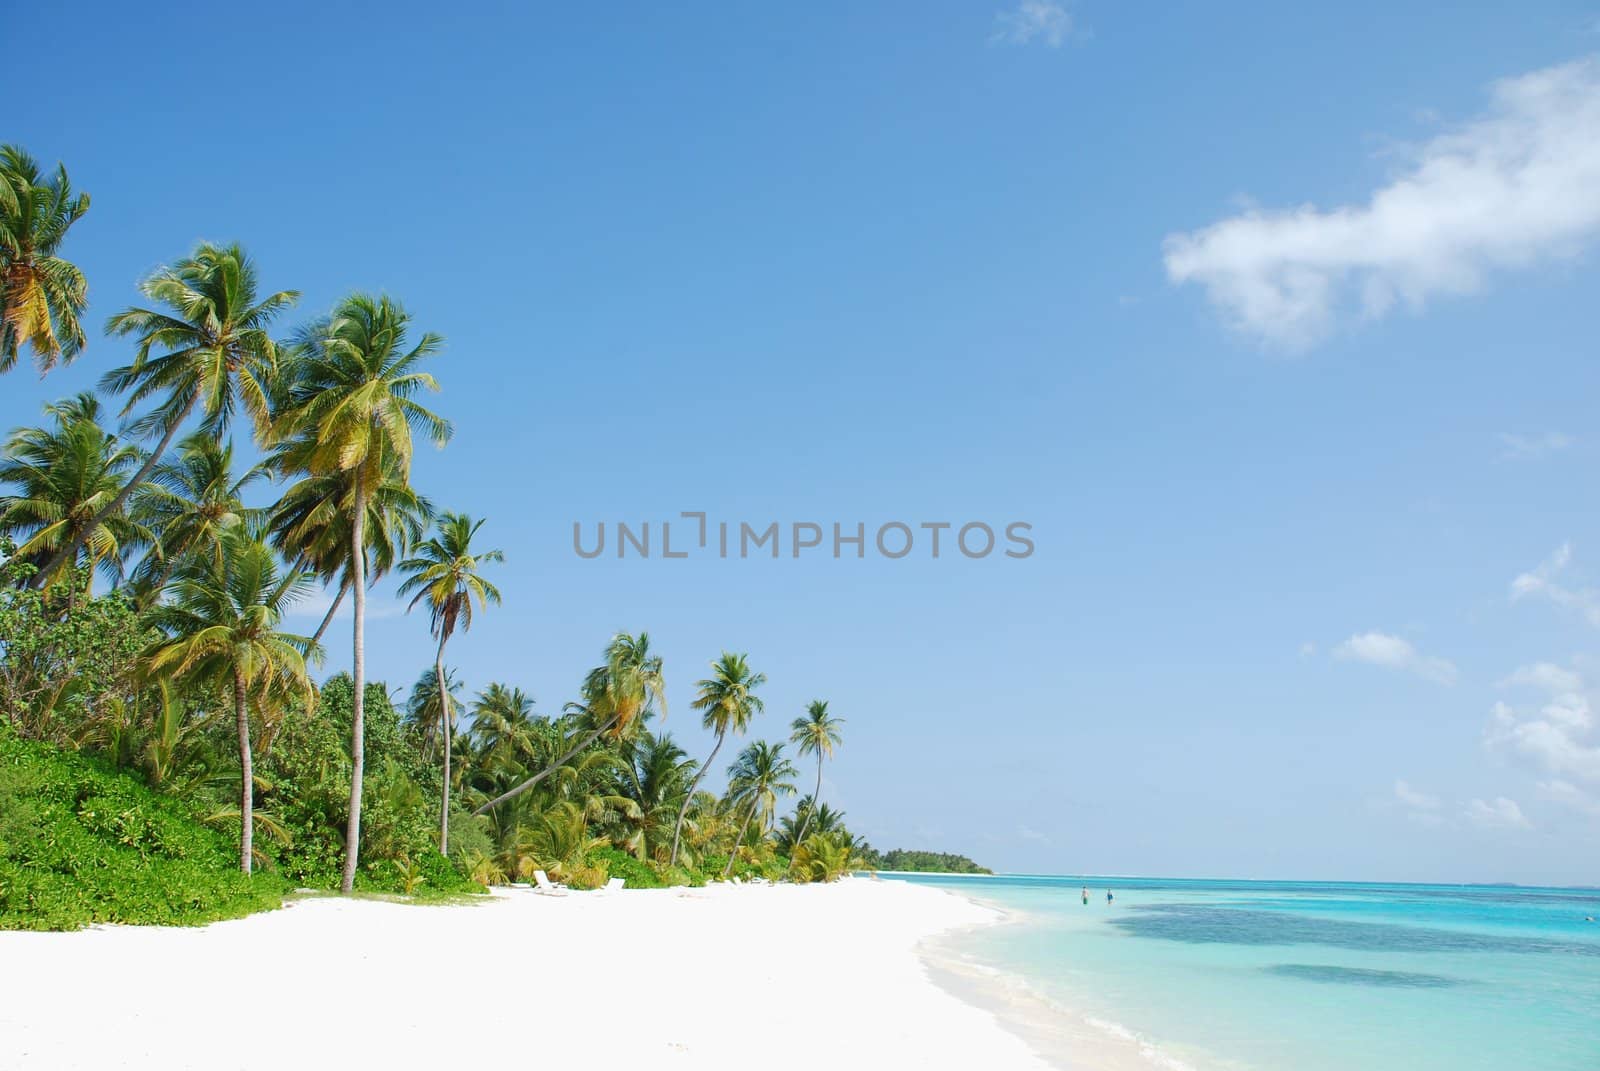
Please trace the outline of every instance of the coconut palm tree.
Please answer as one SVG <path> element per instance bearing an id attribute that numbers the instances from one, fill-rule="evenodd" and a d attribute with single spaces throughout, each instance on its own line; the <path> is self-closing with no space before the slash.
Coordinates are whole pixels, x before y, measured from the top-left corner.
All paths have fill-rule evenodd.
<path id="1" fill-rule="evenodd" d="M 404 722 L 415 735 L 416 741 L 424 757 L 431 760 L 440 744 L 440 734 L 444 719 L 444 703 L 435 667 L 430 666 L 420 672 L 409 693 L 404 714 Z M 461 685 L 455 671 L 447 668 L 444 675 L 445 693 L 452 706 L 460 704 Z"/>
<path id="2" fill-rule="evenodd" d="M 571 705 L 581 717 L 584 729 L 576 741 L 543 769 L 476 808 L 473 814 L 482 814 L 530 790 L 565 764 L 604 733 L 610 732 L 614 740 L 622 740 L 635 725 L 646 719 L 658 706 L 663 717 L 667 714 L 662 659 L 650 653 L 648 633 L 633 635 L 618 633 L 607 647 L 605 663 L 590 671 L 583 685 L 583 703 Z"/>
<path id="3" fill-rule="evenodd" d="M 522 768 L 539 753 L 540 745 L 549 728 L 547 720 L 534 714 L 535 700 L 520 689 L 496 682 L 480 692 L 473 706 L 473 729 L 479 746 L 479 766 L 502 768 Z"/>
<path id="4" fill-rule="evenodd" d="M 840 728 L 845 720 L 830 715 L 827 701 L 814 699 L 808 706 L 806 714 L 791 723 L 791 742 L 795 743 L 801 756 L 815 754 L 817 761 L 816 788 L 810 798 L 811 806 L 807 809 L 794 838 L 796 844 L 804 841 L 808 822 L 819 800 L 824 760 L 832 757 L 834 749 L 842 743 Z"/>
<path id="5" fill-rule="evenodd" d="M 781 819 L 775 841 L 780 851 L 790 854 L 801 841 L 799 834 L 803 826 L 807 831 L 807 836 L 835 832 L 844 828 L 844 812 L 835 810 L 826 803 L 816 804 L 809 795 L 797 803 L 794 813 Z"/>
<path id="6" fill-rule="evenodd" d="M 782 755 L 783 745 L 758 740 L 745 748 L 729 770 L 729 801 L 733 808 L 745 809 L 745 816 L 730 851 L 723 875 L 724 881 L 730 874 L 751 823 L 759 814 L 763 828 L 771 819 L 779 796 L 793 795 L 795 788 L 792 779 L 799 773 L 792 762 Z"/>
<path id="7" fill-rule="evenodd" d="M 409 484 L 413 429 L 424 433 L 441 448 L 452 434 L 450 424 L 414 400 L 421 391 L 437 391 L 437 382 L 419 366 L 442 347 L 442 337 L 427 332 L 409 347 L 410 317 L 392 300 L 357 294 L 344 299 L 329 318 L 304 329 L 296 340 L 293 383 L 281 391 L 282 403 L 272 431 L 278 441 L 299 440 L 299 457 L 309 475 L 347 474 L 351 481 L 349 534 L 353 607 L 352 652 L 354 695 L 351 730 L 352 775 L 341 890 L 351 893 L 360 850 L 361 800 L 364 766 L 365 603 L 368 578 L 366 523 L 372 491 L 387 479 Z"/>
<path id="8" fill-rule="evenodd" d="M 200 245 L 192 256 L 159 271 L 140 284 L 140 289 L 156 308 L 132 307 L 110 318 L 107 333 L 138 338 L 133 363 L 108 372 L 101 380 L 102 390 L 128 394 L 123 416 L 148 399 L 159 398 L 156 408 L 133 424 L 136 433 L 160 432 L 160 439 L 137 472 L 88 524 L 85 539 L 108 517 L 122 510 L 129 496 L 150 476 L 181 428 L 197 410 L 202 413 L 201 431 L 220 439 L 241 407 L 253 420 L 258 436 L 265 436 L 268 424 L 268 390 L 276 368 L 276 349 L 267 327 L 299 298 L 296 291 L 281 291 L 259 300 L 256 268 L 239 246 Z M 69 544 L 46 565 L 42 577 L 47 577 L 77 550 Z"/>
<path id="9" fill-rule="evenodd" d="M 352 473 L 306 475 L 297 455 L 307 449 L 305 443 L 295 441 L 280 445 L 268 465 L 286 478 L 302 477 L 288 488 L 273 509 L 268 523 L 273 544 L 285 557 L 311 568 L 325 584 L 338 583 L 337 590 L 313 638 L 319 642 L 353 585 L 350 552 L 351 505 L 354 481 Z M 390 474 L 369 492 L 364 532 L 366 543 L 366 574 L 369 582 L 382 578 L 421 538 L 434 511 L 430 501 Z"/>
<path id="10" fill-rule="evenodd" d="M 660 858 L 670 830 L 675 830 L 679 805 L 697 765 L 667 734 L 654 734 L 647 731 L 621 742 L 619 754 L 623 764 L 617 775 L 614 793 L 632 801 L 634 806 L 627 814 L 619 816 L 614 842 L 641 859 Z"/>
<path id="11" fill-rule="evenodd" d="M 260 465 L 249 466 L 241 475 L 234 476 L 234 447 L 203 432 L 192 433 L 178 443 L 174 454 L 153 469 L 148 482 L 137 490 L 130 501 L 130 514 L 154 535 L 152 547 L 134 571 L 133 578 L 141 606 L 154 603 L 180 562 L 187 556 L 199 554 L 221 555 L 221 532 L 238 524 L 255 525 L 264 511 L 245 507 L 242 492 L 268 475 Z"/>
<path id="12" fill-rule="evenodd" d="M 120 512 L 108 514 L 91 530 L 92 522 L 117 495 L 139 463 L 138 448 L 122 442 L 101 426 L 102 410 L 93 394 L 86 393 L 46 407 L 50 425 L 17 429 L 8 440 L 0 464 L 0 484 L 12 486 L 12 493 L 0 495 L 0 534 L 16 542 L 15 558 L 37 564 L 55 559 L 73 568 L 82 562 L 116 580 L 121 576 L 125 551 L 150 539 L 146 530 Z M 55 579 L 71 579 L 74 569 L 57 567 Z M 73 557 L 62 557 L 71 546 Z"/>
<path id="13" fill-rule="evenodd" d="M 440 815 L 440 852 L 448 855 L 448 831 L 453 723 L 449 691 L 445 684 L 444 655 L 446 644 L 458 626 L 463 631 L 470 630 L 475 604 L 480 612 L 490 603 L 501 603 L 500 591 L 478 572 L 486 564 L 504 562 L 503 553 L 497 549 L 473 553 L 472 541 L 484 522 L 464 514 L 447 512 L 437 520 L 437 534 L 422 541 L 400 567 L 407 575 L 399 588 L 398 595 L 414 594 L 407 612 L 425 602 L 429 611 L 431 632 L 438 640 L 435 663 L 443 726 L 443 782 Z"/>
<path id="14" fill-rule="evenodd" d="M 69 228 L 89 210 L 89 195 L 73 193 L 65 168 L 59 164 L 51 177 L 43 178 L 36 162 L 16 145 L 0 146 L 0 374 L 12 369 L 23 346 L 30 347 L 41 374 L 61 362 L 70 362 L 87 341 L 78 317 L 87 306 L 86 281 L 78 268 L 56 254 Z"/>
<path id="15" fill-rule="evenodd" d="M 710 768 L 729 731 L 743 735 L 753 717 L 764 710 L 764 702 L 754 692 L 766 682 L 766 675 L 750 671 L 745 654 L 734 655 L 725 651 L 711 664 L 712 676 L 697 682 L 698 693 L 692 704 L 693 709 L 701 711 L 703 727 L 715 733 L 715 742 L 711 752 L 692 780 L 681 804 L 675 825 L 670 863 L 676 865 L 681 841 L 681 828 L 696 788 L 705 771 Z"/>
<path id="16" fill-rule="evenodd" d="M 165 636 L 149 654 L 149 671 L 231 695 L 235 716 L 240 766 L 241 870 L 248 875 L 252 869 L 253 799 L 253 769 L 249 719 L 251 706 L 277 702 L 298 691 L 310 709 L 314 693 L 306 672 L 306 658 L 315 652 L 309 639 L 279 630 L 286 609 L 310 588 L 310 574 L 282 568 L 271 549 L 249 532 L 234 527 L 221 533 L 218 554 L 188 558 L 173 585 L 170 602 L 154 607 L 150 620 Z"/>

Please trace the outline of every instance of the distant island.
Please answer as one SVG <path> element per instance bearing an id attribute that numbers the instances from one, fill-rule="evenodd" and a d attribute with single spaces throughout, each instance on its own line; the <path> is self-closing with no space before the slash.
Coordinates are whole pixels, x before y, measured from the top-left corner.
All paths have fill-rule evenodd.
<path id="1" fill-rule="evenodd" d="M 857 850 L 864 869 L 881 871 L 972 874 L 988 875 L 994 873 L 989 869 L 981 866 L 963 855 L 919 850 L 895 849 L 881 853 L 866 844 Z"/>

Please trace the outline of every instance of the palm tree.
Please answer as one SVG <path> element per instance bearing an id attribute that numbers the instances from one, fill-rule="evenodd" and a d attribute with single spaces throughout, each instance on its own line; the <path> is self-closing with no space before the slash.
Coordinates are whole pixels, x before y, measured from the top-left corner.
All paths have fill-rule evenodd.
<path id="1" fill-rule="evenodd" d="M 64 167 L 59 164 L 51 177 L 42 179 L 37 163 L 16 145 L 0 146 L 0 374 L 12 369 L 24 344 L 30 347 L 41 374 L 61 362 L 71 362 L 87 340 L 78 318 L 87 305 L 86 282 L 78 267 L 55 255 L 69 228 L 89 210 L 88 194 L 74 195 Z"/>
<path id="2" fill-rule="evenodd" d="M 779 824 L 779 832 L 775 838 L 780 851 L 792 853 L 801 841 L 799 835 L 803 827 L 811 836 L 835 832 L 843 829 L 844 812 L 836 810 L 826 803 L 818 804 L 809 796 L 798 801 L 794 813 L 783 818 Z"/>
<path id="3" fill-rule="evenodd" d="M 711 664 L 712 676 L 696 683 L 699 691 L 691 707 L 702 712 L 702 726 L 715 732 L 715 744 L 708 758 L 696 773 L 686 792 L 675 824 L 670 864 L 676 865 L 680 845 L 682 825 L 697 786 L 705 771 L 710 768 L 729 730 L 743 736 L 752 717 L 764 710 L 763 700 L 753 693 L 766 682 L 765 674 L 751 672 L 745 654 L 734 655 L 725 651 Z"/>
<path id="4" fill-rule="evenodd" d="M 480 765 L 501 768 L 519 767 L 537 754 L 542 734 L 541 729 L 548 729 L 548 721 L 534 714 L 535 700 L 520 689 L 494 682 L 480 693 L 473 707 L 473 730 L 478 742 Z"/>
<path id="5" fill-rule="evenodd" d="M 124 417 L 145 399 L 160 397 L 155 409 L 132 425 L 138 433 L 161 432 L 160 440 L 137 472 L 88 524 L 85 539 L 108 517 L 123 509 L 130 494 L 147 479 L 185 422 L 198 408 L 203 416 L 201 431 L 220 439 L 240 406 L 253 419 L 258 436 L 266 434 L 268 415 L 268 390 L 276 368 L 276 348 L 266 328 L 299 297 L 296 291 L 280 291 L 258 301 L 256 268 L 239 246 L 221 247 L 203 243 L 194 254 L 173 267 L 163 268 L 140 284 L 140 289 L 157 308 L 132 307 L 110 318 L 107 333 L 138 338 L 134 362 L 106 373 L 101 389 L 128 394 Z M 76 551 L 76 545 L 68 545 L 45 568 L 43 576 L 53 572 Z"/>
<path id="6" fill-rule="evenodd" d="M 531 789 L 570 760 L 602 734 L 609 731 L 616 740 L 624 738 L 633 726 L 648 717 L 658 705 L 665 718 L 666 704 L 661 657 L 650 654 L 648 633 L 633 635 L 618 633 L 607 647 L 605 663 L 589 672 L 583 687 L 583 703 L 573 705 L 583 718 L 586 728 L 576 743 L 537 773 L 476 808 L 473 814 L 483 814 Z"/>
<path id="7" fill-rule="evenodd" d="M 338 580 L 337 590 L 313 638 L 319 643 L 353 584 L 350 553 L 351 505 L 354 481 L 351 472 L 305 476 L 289 487 L 274 507 L 268 523 L 272 542 L 285 557 L 310 567 L 326 585 Z M 366 574 L 369 581 L 380 579 L 420 540 L 434 511 L 430 502 L 390 472 L 370 491 L 364 525 Z M 268 465 L 282 475 L 289 476 L 305 472 L 297 457 L 307 446 L 298 441 L 280 445 Z"/>
<path id="8" fill-rule="evenodd" d="M 306 673 L 306 657 L 314 651 L 309 639 L 278 630 L 286 609 L 309 588 L 309 574 L 281 568 L 272 550 L 251 533 L 235 528 L 222 533 L 219 553 L 188 559 L 173 586 L 171 602 L 155 607 L 150 620 L 167 636 L 151 653 L 148 664 L 152 673 L 172 676 L 200 686 L 231 693 L 235 715 L 241 775 L 240 798 L 241 845 L 240 868 L 247 875 L 252 869 L 253 813 L 253 769 L 249 722 L 250 706 L 282 701 L 289 693 L 301 693 L 309 710 L 314 692 Z"/>
<path id="9" fill-rule="evenodd" d="M 799 774 L 792 762 L 782 755 L 783 745 L 758 740 L 745 748 L 734 765 L 729 768 L 730 785 L 729 790 L 730 804 L 746 809 L 745 817 L 731 848 L 723 875 L 724 881 L 729 876 L 751 821 L 760 813 L 764 825 L 770 820 L 779 795 L 792 795 L 795 789 L 791 779 Z"/>
<path id="10" fill-rule="evenodd" d="M 193 433 L 177 443 L 176 454 L 153 469 L 147 484 L 137 490 L 130 503 L 130 514 L 154 535 L 153 547 L 133 572 L 143 605 L 153 604 L 184 557 L 199 554 L 220 556 L 222 531 L 242 523 L 254 525 L 262 511 L 245 507 L 242 497 L 244 491 L 267 475 L 263 467 L 251 466 L 236 478 L 233 471 L 234 447 L 202 432 Z"/>
<path id="11" fill-rule="evenodd" d="M 801 756 L 814 754 L 817 759 L 817 772 L 816 787 L 810 799 L 811 803 L 795 835 L 794 841 L 797 845 L 805 839 L 806 827 L 819 800 L 824 760 L 832 757 L 834 749 L 842 743 L 840 728 L 845 720 L 830 715 L 827 701 L 814 699 L 808 706 L 806 714 L 791 723 L 791 742 L 795 743 Z"/>
<path id="12" fill-rule="evenodd" d="M 483 565 L 502 562 L 505 556 L 497 548 L 474 554 L 471 542 L 484 522 L 463 514 L 446 512 L 437 521 L 437 534 L 418 544 L 413 556 L 399 564 L 407 575 L 398 591 L 399 596 L 415 593 L 407 612 L 425 601 L 429 609 L 431 632 L 438 640 L 435 663 L 443 724 L 443 782 L 440 815 L 440 852 L 448 855 L 448 827 L 451 780 L 451 746 L 453 730 L 449 692 L 445 685 L 444 659 L 445 645 L 458 626 L 464 631 L 470 630 L 475 604 L 481 612 L 488 602 L 501 603 L 500 591 L 478 573 Z"/>
<path id="13" fill-rule="evenodd" d="M 300 440 L 299 456 L 309 475 L 348 474 L 351 480 L 349 538 L 354 619 L 352 633 L 354 695 L 351 730 L 352 775 L 341 891 L 351 893 L 360 850 L 360 825 L 364 759 L 365 609 L 368 574 L 366 563 L 366 527 L 371 491 L 389 479 L 409 484 L 413 429 L 425 433 L 441 448 L 451 436 L 450 424 L 415 401 L 418 392 L 438 390 L 437 382 L 418 366 L 442 347 L 442 337 L 425 332 L 413 347 L 407 348 L 410 317 L 392 300 L 357 294 L 343 300 L 328 319 L 312 325 L 298 336 L 294 383 L 286 389 L 282 411 L 274 422 L 274 438 Z"/>
<path id="14" fill-rule="evenodd" d="M 654 734 L 647 731 L 623 742 L 619 753 L 624 765 L 617 775 L 614 793 L 631 801 L 635 805 L 618 820 L 621 832 L 614 840 L 641 860 L 659 857 L 669 829 L 676 830 L 679 798 L 686 795 L 686 783 L 698 766 L 667 734 Z"/>
<path id="15" fill-rule="evenodd" d="M 139 462 L 138 448 L 121 442 L 101 426 L 101 407 L 94 395 L 86 393 L 46 407 L 51 425 L 18 429 L 10 436 L 0 463 L 0 484 L 12 485 L 14 492 L 0 497 L 0 534 L 18 542 L 14 557 L 35 564 L 53 559 L 75 567 L 86 548 L 88 566 L 120 579 L 125 550 L 149 539 L 149 532 L 120 512 L 107 515 L 91 533 L 91 522 L 117 494 Z M 56 570 L 70 580 L 73 570 Z M 74 548 L 72 558 L 62 557 L 68 547 Z"/>
<path id="16" fill-rule="evenodd" d="M 404 721 L 413 733 L 424 757 L 431 761 L 440 740 L 440 733 L 444 720 L 444 702 L 441 698 L 440 680 L 435 667 L 428 667 L 420 672 L 407 700 Z M 443 693 L 452 705 L 459 704 L 461 685 L 454 670 L 446 669 L 444 676 L 445 687 Z"/>

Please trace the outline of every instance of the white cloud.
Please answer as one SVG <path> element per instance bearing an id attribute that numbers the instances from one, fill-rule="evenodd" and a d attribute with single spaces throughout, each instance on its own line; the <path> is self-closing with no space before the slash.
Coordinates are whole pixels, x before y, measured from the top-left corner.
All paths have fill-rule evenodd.
<path id="1" fill-rule="evenodd" d="M 1394 787 L 1394 793 L 1397 799 L 1406 806 L 1426 810 L 1437 810 L 1441 803 L 1438 797 L 1416 789 L 1404 780 L 1396 780 Z"/>
<path id="2" fill-rule="evenodd" d="M 1404 780 L 1396 780 L 1393 789 L 1395 799 L 1405 808 L 1407 819 L 1417 825 L 1428 827 L 1441 825 L 1444 819 L 1437 813 L 1442 803 L 1438 797 L 1415 788 Z"/>
<path id="3" fill-rule="evenodd" d="M 1600 799 L 1571 783 L 1560 779 L 1553 779 L 1540 782 L 1537 787 L 1541 795 L 1545 798 L 1590 816 L 1600 817 Z"/>
<path id="4" fill-rule="evenodd" d="M 1448 685 L 1454 683 L 1457 675 L 1456 666 L 1446 659 L 1423 655 L 1408 641 L 1400 637 L 1370 630 L 1365 633 L 1354 635 L 1333 648 L 1332 655 L 1337 659 L 1363 662 L 1387 668 L 1411 672 L 1434 682 Z"/>
<path id="5" fill-rule="evenodd" d="M 1588 689 L 1581 675 L 1548 662 L 1518 668 L 1501 685 L 1532 690 L 1543 696 L 1535 706 L 1519 708 L 1503 701 L 1495 703 L 1483 738 L 1488 748 L 1510 755 L 1557 782 L 1565 783 L 1568 778 L 1600 784 L 1600 746 L 1591 742 L 1595 721 Z"/>
<path id="6" fill-rule="evenodd" d="M 290 606 L 285 612 L 286 617 L 296 619 L 313 619 L 319 623 L 328 612 L 337 594 L 337 589 L 324 589 L 314 591 Z M 402 616 L 406 611 L 405 604 L 384 598 L 374 599 L 369 595 L 366 607 L 367 620 L 374 620 Z M 347 594 L 341 602 L 332 619 L 337 622 L 351 619 L 353 615 L 353 599 Z M 325 634 L 324 643 L 329 638 Z"/>
<path id="7" fill-rule="evenodd" d="M 1530 828 L 1531 824 L 1515 801 L 1502 796 L 1489 801 L 1474 799 L 1468 803 L 1463 813 L 1468 820 L 1484 828 Z"/>
<path id="8" fill-rule="evenodd" d="M 1564 433 L 1553 431 L 1535 436 L 1528 436 L 1509 433 L 1499 433 L 1497 437 L 1502 446 L 1501 460 L 1536 460 L 1549 454 L 1568 449 L 1575 441 L 1572 437 Z"/>
<path id="9" fill-rule="evenodd" d="M 991 41 L 1002 43 L 1023 45 L 1038 41 L 1052 48 L 1057 48 L 1072 34 L 1073 18 L 1062 4 L 1044 0 L 1022 0 L 1014 10 L 996 14 L 996 29 Z"/>
<path id="10" fill-rule="evenodd" d="M 1530 596 L 1543 597 L 1560 606 L 1576 610 L 1591 624 L 1600 626 L 1600 593 L 1592 589 L 1573 589 L 1555 582 L 1570 563 L 1572 555 L 1571 545 L 1565 542 L 1549 557 L 1531 571 L 1518 575 L 1511 584 L 1510 597 L 1513 602 Z"/>
<path id="11" fill-rule="evenodd" d="M 1584 687 L 1580 673 L 1546 662 L 1541 662 L 1518 668 L 1500 682 L 1501 687 L 1527 686 L 1554 694 L 1577 692 Z"/>
<path id="12" fill-rule="evenodd" d="M 1018 827 L 1017 836 L 1022 839 L 1033 841 L 1045 841 L 1048 839 L 1046 835 L 1025 825 Z"/>
<path id="13" fill-rule="evenodd" d="M 1312 205 L 1272 212 L 1253 209 L 1194 232 L 1169 235 L 1164 245 L 1165 270 L 1174 283 L 1197 282 L 1234 327 L 1275 347 L 1301 349 L 1328 335 L 1342 315 L 1378 318 L 1400 302 L 1417 309 L 1430 297 L 1478 291 L 1491 271 L 1526 267 L 1547 260 L 1573 257 L 1600 234 L 1600 55 L 1495 82 L 1486 113 L 1417 147 L 1409 167 L 1362 203 L 1323 211 Z"/>

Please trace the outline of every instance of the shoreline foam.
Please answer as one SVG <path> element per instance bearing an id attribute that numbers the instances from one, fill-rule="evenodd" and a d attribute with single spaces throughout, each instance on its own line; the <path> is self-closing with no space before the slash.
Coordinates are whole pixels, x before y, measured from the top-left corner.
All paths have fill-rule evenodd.
<path id="1" fill-rule="evenodd" d="M 956 928 L 924 939 L 917 947 L 932 980 L 962 1001 L 987 1011 L 1001 1026 L 1026 1042 L 1045 1062 L 1063 1071 L 1197 1071 L 1192 1065 L 1124 1025 L 1075 1009 L 1043 993 L 1019 974 L 991 966 L 965 947 L 976 933 L 996 925 L 1024 925 L 1029 917 L 1019 910 L 950 889 L 943 890 L 997 916 L 990 922 Z"/>

